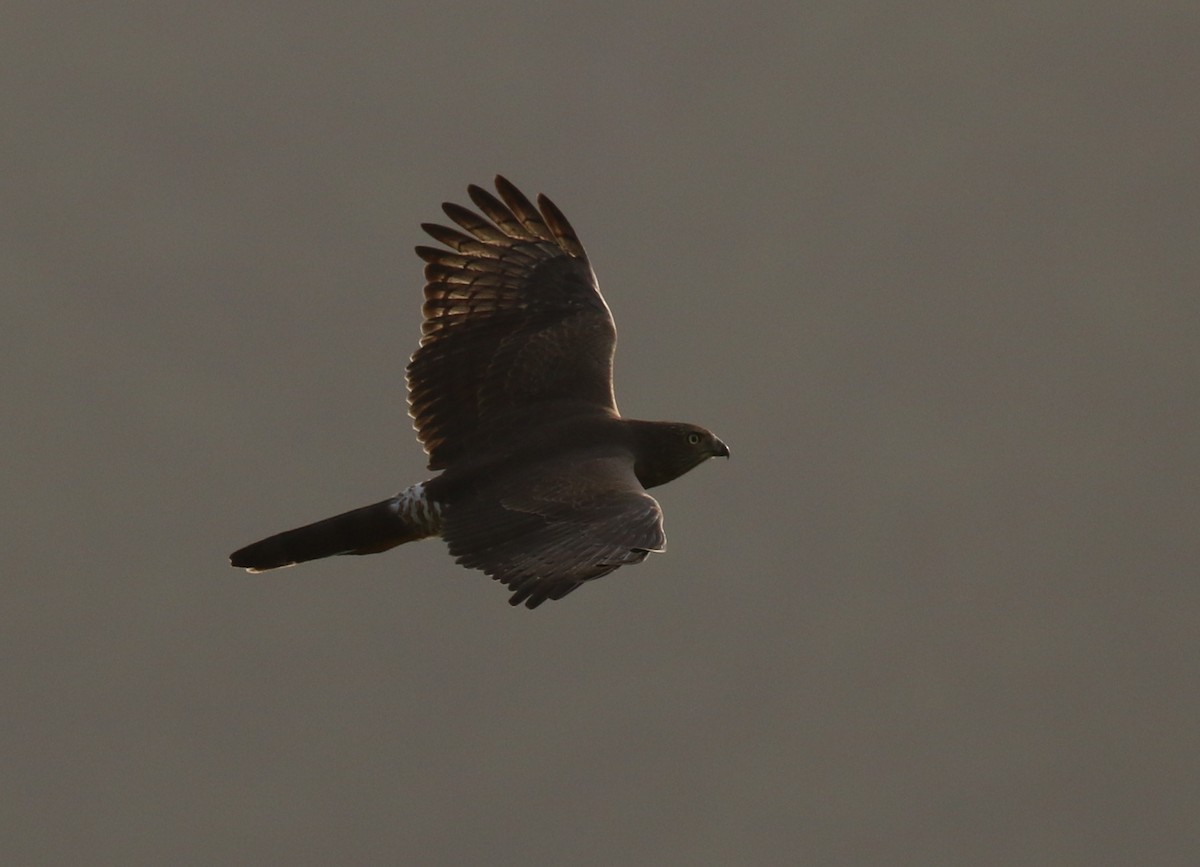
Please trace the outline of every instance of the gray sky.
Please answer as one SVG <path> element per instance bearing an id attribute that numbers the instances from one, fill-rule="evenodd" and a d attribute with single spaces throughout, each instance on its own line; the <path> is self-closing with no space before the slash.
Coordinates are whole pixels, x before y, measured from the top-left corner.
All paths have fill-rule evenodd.
<path id="1" fill-rule="evenodd" d="M 837 864 L 1193 864 L 1200 844 L 1198 507 L 1200 13 L 1194 3 L 930 4 L 633 4 L 581 5 L 215 4 L 15 4 L 0 32 L 4 123 L 0 274 L 5 341 L 0 676 L 4 696 L 0 854 L 6 863 Z M 509 608 L 503 587 L 453 564 L 438 541 L 252 577 L 227 567 L 228 552 L 258 537 L 387 496 L 426 475 L 405 411 L 402 370 L 420 332 L 420 224 L 497 172 L 556 201 L 581 233 L 618 324 L 617 396 L 625 415 L 703 423 L 734 451 L 660 490 L 670 550 L 533 612 Z"/>

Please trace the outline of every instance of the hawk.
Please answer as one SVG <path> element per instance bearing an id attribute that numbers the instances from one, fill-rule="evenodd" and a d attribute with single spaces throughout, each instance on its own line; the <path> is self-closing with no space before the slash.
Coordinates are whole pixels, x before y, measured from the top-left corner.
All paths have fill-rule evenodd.
<path id="1" fill-rule="evenodd" d="M 665 550 L 662 511 L 647 490 L 675 479 L 713 456 L 729 457 L 728 447 L 710 431 L 693 424 L 625 419 L 618 413 L 611 378 L 617 331 L 580 240 L 560 210 L 542 194 L 535 205 L 504 177 L 495 177 L 497 195 L 472 184 L 467 191 L 479 212 L 447 202 L 442 209 L 458 228 L 426 223 L 421 227 L 444 247 L 417 246 L 416 253 L 426 262 L 422 336 L 407 368 L 410 415 L 434 476 L 380 502 L 258 541 L 231 554 L 231 565 L 259 572 L 334 555 L 376 553 L 422 538 L 441 536 L 459 564 L 484 571 L 511 590 L 510 604 L 534 608 L 547 600 L 559 600 L 586 582 Z"/>

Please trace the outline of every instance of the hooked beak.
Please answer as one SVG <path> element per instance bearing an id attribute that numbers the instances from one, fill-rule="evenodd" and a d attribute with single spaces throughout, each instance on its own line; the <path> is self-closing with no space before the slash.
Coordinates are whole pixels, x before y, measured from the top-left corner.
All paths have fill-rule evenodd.
<path id="1" fill-rule="evenodd" d="M 713 456 L 716 456 L 728 458 L 730 457 L 730 449 L 721 440 L 714 437 Z"/>

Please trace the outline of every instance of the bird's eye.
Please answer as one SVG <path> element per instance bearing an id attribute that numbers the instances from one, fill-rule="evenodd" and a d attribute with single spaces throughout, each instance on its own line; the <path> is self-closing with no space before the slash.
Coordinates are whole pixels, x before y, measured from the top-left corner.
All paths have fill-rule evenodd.
<path id="1" fill-rule="evenodd" d="M 687 436 L 687 442 L 692 445 L 695 445 L 699 443 L 701 439 L 701 437 L 698 433 L 694 432 L 690 432 Z"/>

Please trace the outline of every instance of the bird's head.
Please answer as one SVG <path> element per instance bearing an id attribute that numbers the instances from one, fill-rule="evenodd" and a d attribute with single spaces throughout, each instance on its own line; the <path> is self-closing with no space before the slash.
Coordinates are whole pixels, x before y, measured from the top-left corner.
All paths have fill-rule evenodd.
<path id="1" fill-rule="evenodd" d="M 670 481 L 684 474 L 711 457 L 729 457 L 730 452 L 727 446 L 711 432 L 700 426 L 685 423 L 665 422 L 638 422 L 633 425 L 637 442 L 637 458 L 635 464 L 635 471 L 641 484 L 647 489 Z"/>

